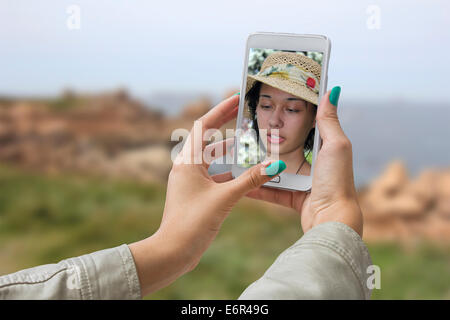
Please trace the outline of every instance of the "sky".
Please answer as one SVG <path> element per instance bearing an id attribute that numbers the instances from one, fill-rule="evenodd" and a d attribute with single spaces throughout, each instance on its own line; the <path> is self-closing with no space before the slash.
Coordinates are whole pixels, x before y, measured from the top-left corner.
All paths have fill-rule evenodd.
<path id="1" fill-rule="evenodd" d="M 126 86 L 135 95 L 149 95 L 155 92 L 222 92 L 226 89 L 240 87 L 246 39 L 249 33 L 260 31 L 322 34 L 328 36 L 332 41 L 328 86 L 340 85 L 347 96 L 358 100 L 397 99 L 416 102 L 450 102 L 448 86 L 450 39 L 450 1 L 346 1 L 287 1 L 283 0 L 271 1 L 162 1 L 116 0 L 104 1 L 60 0 L 48 1 L 0 0 L 0 95 L 55 95 L 69 87 L 77 91 L 101 91 Z M 67 24 L 71 15 L 67 10 L 73 4 L 80 9 L 80 29 L 70 29 Z"/>

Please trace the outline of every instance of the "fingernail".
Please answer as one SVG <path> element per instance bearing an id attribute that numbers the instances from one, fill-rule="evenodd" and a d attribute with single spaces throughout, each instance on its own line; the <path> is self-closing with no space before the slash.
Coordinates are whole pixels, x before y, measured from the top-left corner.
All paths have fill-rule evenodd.
<path id="1" fill-rule="evenodd" d="M 330 103 L 337 107 L 340 94 L 341 90 L 341 87 L 339 86 L 335 86 L 331 91 L 329 98 Z"/>
<path id="2" fill-rule="evenodd" d="M 240 95 L 240 92 L 238 92 L 233 95 L 233 96 L 238 95 Z"/>
<path id="3" fill-rule="evenodd" d="M 282 160 L 278 160 L 270 165 L 266 168 L 266 174 L 272 177 L 280 173 L 284 170 L 286 169 L 286 164 Z"/>

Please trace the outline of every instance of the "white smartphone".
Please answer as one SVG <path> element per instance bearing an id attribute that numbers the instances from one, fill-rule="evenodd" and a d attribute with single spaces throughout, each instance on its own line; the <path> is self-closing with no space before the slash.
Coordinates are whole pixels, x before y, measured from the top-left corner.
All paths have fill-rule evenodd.
<path id="1" fill-rule="evenodd" d="M 327 71 L 331 46 L 331 42 L 326 36 L 318 35 L 257 32 L 249 35 L 246 45 L 239 107 L 233 151 L 232 175 L 235 178 L 254 165 L 268 159 L 281 160 L 286 164 L 286 170 L 264 185 L 270 187 L 291 190 L 310 191 L 315 162 L 321 143 L 319 131 L 315 124 L 315 118 L 319 102 L 327 87 Z"/>

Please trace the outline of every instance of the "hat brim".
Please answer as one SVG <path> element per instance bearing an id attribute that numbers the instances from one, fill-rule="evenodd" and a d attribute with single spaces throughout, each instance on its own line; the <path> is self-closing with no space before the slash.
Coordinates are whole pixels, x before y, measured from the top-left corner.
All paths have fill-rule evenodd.
<path id="1" fill-rule="evenodd" d="M 246 93 L 250 90 L 256 81 L 260 81 L 261 82 L 288 93 L 314 104 L 317 106 L 318 104 L 318 95 L 310 90 L 300 83 L 296 83 L 289 79 L 285 79 L 280 77 L 269 77 L 254 75 L 248 75 L 247 78 Z"/>

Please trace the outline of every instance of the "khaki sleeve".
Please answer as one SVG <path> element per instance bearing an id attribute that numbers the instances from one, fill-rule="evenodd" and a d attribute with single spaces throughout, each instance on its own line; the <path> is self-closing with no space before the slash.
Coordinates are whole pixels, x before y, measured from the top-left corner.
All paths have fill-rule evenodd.
<path id="1" fill-rule="evenodd" d="M 372 263 L 368 250 L 361 238 L 353 229 L 340 222 L 327 222 L 319 225 L 311 229 L 299 240 L 281 254 L 260 279 L 251 284 L 241 295 L 238 299 L 366 299 L 370 299 L 371 291 L 367 284 L 368 276 L 367 269 Z"/>
<path id="2" fill-rule="evenodd" d="M 44 265 L 22 270 L 12 274 L 0 276 L 0 299 L 7 299 L 133 299 L 141 299 L 140 285 L 134 261 L 128 245 L 124 244 L 117 247 L 103 250 L 81 256 L 63 260 L 58 263 Z"/>

